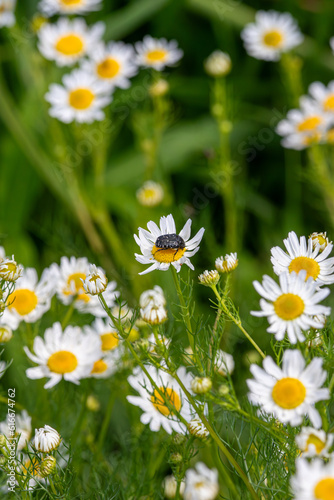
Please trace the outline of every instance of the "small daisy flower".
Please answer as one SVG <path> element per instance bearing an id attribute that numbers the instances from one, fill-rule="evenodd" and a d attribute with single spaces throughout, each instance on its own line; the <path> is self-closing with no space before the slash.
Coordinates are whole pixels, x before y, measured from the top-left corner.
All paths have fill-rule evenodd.
<path id="1" fill-rule="evenodd" d="M 311 427 L 303 427 L 300 433 L 296 436 L 295 440 L 298 447 L 302 452 L 304 457 L 313 457 L 317 456 L 322 457 L 329 457 L 329 450 L 333 444 L 334 438 L 334 434 L 328 434 L 328 436 L 324 430 L 318 430 Z"/>
<path id="2" fill-rule="evenodd" d="M 188 429 L 191 435 L 201 439 L 204 439 L 209 436 L 209 432 L 199 418 L 200 417 L 194 417 L 188 425 Z"/>
<path id="3" fill-rule="evenodd" d="M 108 281 L 104 273 L 103 269 L 94 265 L 90 265 L 89 269 L 89 273 L 86 278 L 83 282 L 83 287 L 86 293 L 93 295 L 97 295 L 105 291 L 107 287 Z"/>
<path id="4" fill-rule="evenodd" d="M 104 319 L 100 318 L 96 318 L 91 326 L 85 326 L 84 329 L 85 333 L 93 334 L 97 335 L 100 339 L 101 343 L 101 350 L 105 354 L 118 348 L 120 341 L 118 331 L 114 327 L 110 326 L 110 322 L 108 318 Z"/>
<path id="5" fill-rule="evenodd" d="M 311 237 L 307 240 L 303 235 L 299 241 L 296 233 L 290 232 L 287 239 L 283 240 L 287 253 L 278 246 L 271 249 L 271 261 L 273 265 L 274 272 L 278 275 L 284 272 L 294 272 L 298 274 L 301 271 L 306 271 L 306 279 L 312 277 L 320 286 L 325 284 L 328 285 L 334 283 L 334 258 L 327 258 L 333 249 L 333 246 L 330 242 L 322 252 L 319 245 L 314 248 L 314 241 Z"/>
<path id="6" fill-rule="evenodd" d="M 105 29 L 104 23 L 100 22 L 92 26 L 88 27 L 85 20 L 78 18 L 71 20 L 64 18 L 60 18 L 57 23 L 51 24 L 47 23 L 42 26 L 38 33 L 39 40 L 38 45 L 39 50 L 46 59 L 53 61 L 60 67 L 73 65 L 83 57 L 89 55 L 95 51 L 96 45 L 100 42 Z"/>
<path id="7" fill-rule="evenodd" d="M 202 227 L 194 237 L 190 239 L 192 219 L 188 220 L 179 234 L 176 234 L 176 228 L 173 216 L 169 215 L 166 217 L 161 217 L 160 222 L 160 228 L 152 221 L 148 222 L 147 226 L 149 231 L 139 228 L 139 237 L 134 234 L 135 242 L 139 245 L 142 255 L 135 254 L 136 260 L 142 264 L 152 264 L 149 268 L 138 274 L 143 275 L 156 269 L 164 271 L 168 270 L 171 264 L 179 272 L 183 263 L 194 270 L 189 258 L 196 254 L 199 249 L 199 245 L 202 239 L 205 230 Z"/>
<path id="8" fill-rule="evenodd" d="M 232 65 L 230 56 L 226 53 L 225 53 L 220 50 L 216 50 L 205 60 L 204 65 L 205 70 L 210 77 L 218 78 L 226 76 L 231 70 Z"/>
<path id="9" fill-rule="evenodd" d="M 13 258 L 3 258 L 0 263 L 0 280 L 2 280 L 14 282 L 22 275 L 23 270 L 23 266 L 19 264 L 14 260 L 14 256 L 11 257 Z"/>
<path id="10" fill-rule="evenodd" d="M 316 102 L 324 112 L 334 114 L 334 81 L 330 81 L 327 87 L 321 82 L 313 82 L 309 87 L 308 91 L 310 95 Z"/>
<path id="11" fill-rule="evenodd" d="M 102 0 L 41 0 L 38 6 L 39 9 L 45 16 L 50 17 L 56 14 L 65 14 L 69 15 L 76 14 L 85 14 L 91 11 L 101 10 L 102 6 Z"/>
<path id="12" fill-rule="evenodd" d="M 319 290 L 312 277 L 305 281 L 306 271 L 304 270 L 297 275 L 294 271 L 290 274 L 286 273 L 279 274 L 279 286 L 270 276 L 264 276 L 262 285 L 256 281 L 253 282 L 254 287 L 259 294 L 265 298 L 260 300 L 261 311 L 252 311 L 251 315 L 262 317 L 267 316 L 270 326 L 266 331 L 275 335 L 276 340 L 283 340 L 286 332 L 291 343 L 295 344 L 297 340 L 302 342 L 306 339 L 301 330 L 307 330 L 312 327 L 315 328 L 322 328 L 322 324 L 316 320 L 315 315 L 319 314 L 330 315 L 331 308 L 318 304 L 328 296 L 330 292 L 328 288 Z"/>
<path id="13" fill-rule="evenodd" d="M 321 232 L 319 233 L 315 232 L 310 235 L 308 239 L 312 239 L 312 246 L 313 250 L 316 250 L 317 246 L 319 246 L 319 252 L 322 252 L 329 244 L 333 244 L 330 242 L 326 232 Z"/>
<path id="14" fill-rule="evenodd" d="M 16 413 L 15 416 L 15 429 L 13 429 L 13 425 L 9 415 L 9 413 L 6 421 L 0 422 L 0 433 L 4 435 L 9 439 L 13 439 L 13 431 L 16 438 L 17 437 L 20 436 L 18 440 L 17 450 L 21 450 L 25 448 L 29 442 L 31 438 L 32 431 L 31 422 L 31 418 L 25 409 L 20 414 Z"/>
<path id="15" fill-rule="evenodd" d="M 237 253 L 232 253 L 230 254 L 226 254 L 225 257 L 221 256 L 215 260 L 215 266 L 217 270 L 221 273 L 228 273 L 232 271 L 238 266 L 238 262 Z"/>
<path id="16" fill-rule="evenodd" d="M 49 111 L 50 116 L 56 118 L 64 123 L 70 123 L 74 121 L 81 123 L 92 123 L 95 121 L 100 121 L 105 118 L 105 114 L 101 109 L 105 107 L 112 101 L 112 97 L 108 94 L 109 90 L 103 82 L 99 81 L 91 74 L 77 68 L 71 73 L 62 78 L 63 85 L 57 84 L 51 84 L 48 92 L 45 96 L 46 101 L 50 103 L 51 107 Z"/>
<path id="17" fill-rule="evenodd" d="M 45 425 L 43 428 L 35 429 L 34 445 L 35 449 L 43 453 L 49 453 L 54 450 L 57 449 L 61 441 L 61 438 L 58 432 L 49 425 Z"/>
<path id="18" fill-rule="evenodd" d="M 147 181 L 141 188 L 137 190 L 136 194 L 138 202 L 143 206 L 152 207 L 159 205 L 163 199 L 164 195 L 164 191 L 161 185 L 153 181 Z"/>
<path id="19" fill-rule="evenodd" d="M 215 285 L 219 282 L 220 278 L 219 274 L 217 270 L 214 270 L 210 271 L 206 270 L 206 271 L 198 276 L 199 281 L 202 285 L 211 287 L 211 286 Z"/>
<path id="20" fill-rule="evenodd" d="M 170 375 L 152 366 L 146 366 L 147 371 L 161 392 L 161 393 L 152 385 L 151 381 L 139 367 L 135 368 L 133 374 L 128 379 L 129 384 L 139 393 L 139 396 L 127 396 L 127 400 L 132 404 L 140 407 L 143 412 L 140 419 L 143 424 L 149 424 L 151 431 L 159 431 L 161 427 L 170 435 L 174 431 L 184 434 L 186 431 L 186 425 L 178 418 L 178 412 L 187 423 L 192 418 L 190 405 L 177 381 Z M 177 374 L 187 389 L 190 390 L 192 375 L 186 372 L 185 367 L 181 367 L 177 370 Z M 167 406 L 165 400 L 160 393 L 165 395 L 170 404 L 171 408 Z"/>
<path id="21" fill-rule="evenodd" d="M 160 286 L 156 285 L 153 289 L 149 290 L 147 290 L 141 294 L 139 302 L 141 308 L 144 309 L 148 306 L 156 306 L 163 307 L 166 305 L 166 301 L 163 290 Z"/>
<path id="22" fill-rule="evenodd" d="M 15 10 L 16 4 L 16 0 L 0 0 L 0 28 L 6 26 L 6 27 L 10 27 L 14 25 L 16 21 L 14 12 Z"/>
<path id="23" fill-rule="evenodd" d="M 99 359 L 95 362 L 91 371 L 90 376 L 93 378 L 107 378 L 114 374 L 118 370 L 119 366 L 119 362 L 121 358 L 121 354 L 119 349 L 115 349 L 105 354 Z"/>
<path id="24" fill-rule="evenodd" d="M 228 374 L 232 374 L 234 370 L 235 366 L 235 362 L 234 361 L 233 356 L 219 349 L 218 349 L 216 354 L 215 365 L 215 369 L 220 375 L 225 376 Z"/>
<path id="25" fill-rule="evenodd" d="M 250 391 L 248 395 L 249 401 L 255 405 L 260 406 L 262 411 L 272 415 L 284 424 L 288 423 L 292 426 L 297 426 L 302 423 L 304 416 L 308 415 L 313 426 L 318 430 L 322 424 L 320 415 L 314 406 L 317 402 L 329 399 L 329 388 L 321 388 L 326 379 L 327 373 L 322 368 L 323 359 L 315 357 L 307 367 L 302 354 L 297 350 L 286 350 L 283 355 L 282 368 L 278 367 L 271 357 L 267 356 L 263 362 L 263 369 L 256 365 L 251 365 L 250 370 L 255 379 L 247 380 L 247 384 Z"/>
<path id="26" fill-rule="evenodd" d="M 100 340 L 96 335 L 92 335 L 84 334 L 79 327 L 75 327 L 69 326 L 63 331 L 60 323 L 56 323 L 45 331 L 44 339 L 38 336 L 34 340 L 33 348 L 35 354 L 31 353 L 27 346 L 23 348 L 30 359 L 39 366 L 27 369 L 26 372 L 27 377 L 34 380 L 42 378 L 49 377 L 49 381 L 44 386 L 45 389 L 49 389 L 61 381 L 62 377 L 65 380 L 79 385 L 80 379 L 89 377 L 95 362 L 101 357 Z"/>
<path id="27" fill-rule="evenodd" d="M 334 459 L 332 459 L 326 464 L 320 459 L 316 458 L 311 462 L 303 458 L 299 458 L 296 463 L 296 475 L 292 477 L 291 484 L 294 500 L 332 500 L 334 497 Z"/>
<path id="28" fill-rule="evenodd" d="M 183 51 L 178 48 L 178 43 L 174 40 L 168 42 L 165 38 L 155 39 L 148 35 L 144 37 L 143 42 L 137 42 L 135 46 L 137 54 L 136 61 L 138 65 L 146 68 L 150 67 L 159 71 L 163 70 L 167 66 L 174 66 L 183 56 Z"/>
<path id="29" fill-rule="evenodd" d="M 211 390 L 212 386 L 212 382 L 210 378 L 206 377 L 196 377 L 192 380 L 191 387 L 193 393 L 198 394 L 204 394 Z"/>
<path id="30" fill-rule="evenodd" d="M 241 34 L 247 53 L 255 58 L 270 61 L 278 61 L 283 53 L 289 51 L 302 43 L 304 38 L 300 31 L 296 22 L 292 16 L 288 13 L 280 13 L 272 10 L 267 12 L 263 11 L 257 11 L 255 19 L 255 23 L 247 24 Z"/>
<path id="31" fill-rule="evenodd" d="M 166 476 L 164 480 L 162 485 L 164 490 L 164 496 L 168 499 L 173 499 L 176 497 L 177 487 L 177 482 L 174 476 L 172 475 L 168 475 L 170 476 Z M 179 492 L 181 497 L 183 497 L 183 494 L 185 485 L 184 480 L 182 480 L 180 486 Z"/>
<path id="32" fill-rule="evenodd" d="M 217 497 L 219 492 L 218 473 L 217 469 L 209 469 L 203 462 L 198 462 L 193 469 L 188 469 L 185 478 L 185 483 L 184 500 L 213 500 Z"/>
<path id="33" fill-rule="evenodd" d="M 129 79 L 136 75 L 138 71 L 137 65 L 133 63 L 135 54 L 132 46 L 121 42 L 111 42 L 106 45 L 100 43 L 90 55 L 90 60 L 84 60 L 82 63 L 82 69 L 88 73 L 93 75 L 98 79 L 109 85 L 110 90 L 116 87 L 125 89 L 130 87 L 130 81 Z"/>

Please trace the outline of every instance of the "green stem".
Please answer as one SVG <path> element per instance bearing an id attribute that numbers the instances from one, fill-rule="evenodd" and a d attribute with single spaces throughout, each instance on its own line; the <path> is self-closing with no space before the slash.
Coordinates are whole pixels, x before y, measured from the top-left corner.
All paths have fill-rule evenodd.
<path id="1" fill-rule="evenodd" d="M 194 355 L 195 355 L 194 338 L 193 339 L 192 327 L 190 318 L 189 309 L 185 303 L 185 302 L 180 285 L 176 270 L 175 270 L 174 266 L 171 265 L 173 279 L 179 300 L 181 307 L 182 313 L 181 313 L 185 323 L 188 337 L 189 343 Z"/>
<path id="2" fill-rule="evenodd" d="M 76 300 L 77 302 L 77 295 L 73 300 L 63 320 L 61 324 L 63 331 L 68 324 L 71 318 L 74 311 Z"/>

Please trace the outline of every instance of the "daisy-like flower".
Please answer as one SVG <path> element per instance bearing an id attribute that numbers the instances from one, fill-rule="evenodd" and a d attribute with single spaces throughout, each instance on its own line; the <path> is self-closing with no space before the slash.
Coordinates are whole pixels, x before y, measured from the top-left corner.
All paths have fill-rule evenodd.
<path id="1" fill-rule="evenodd" d="M 238 262 L 237 253 L 232 253 L 230 254 L 226 254 L 225 257 L 221 256 L 215 260 L 215 266 L 217 270 L 221 273 L 228 273 L 232 271 L 238 266 Z"/>
<path id="2" fill-rule="evenodd" d="M 309 87 L 308 91 L 310 95 L 316 102 L 323 112 L 334 114 L 334 81 L 330 81 L 327 87 L 321 82 L 313 82 Z"/>
<path id="3" fill-rule="evenodd" d="M 54 264 L 50 267 L 57 277 L 56 288 L 57 295 L 59 299 L 63 304 L 68 305 L 75 299 L 74 307 L 82 313 L 89 313 L 99 317 L 107 317 L 107 314 L 101 305 L 98 296 L 87 295 L 83 287 L 83 282 L 89 274 L 90 265 L 87 258 L 79 258 L 71 257 L 70 259 L 62 256 L 60 266 Z M 115 300 L 120 293 L 115 291 L 116 286 L 116 282 L 112 281 L 108 283 L 104 294 L 104 298 L 109 308 L 114 307 Z"/>
<path id="4" fill-rule="evenodd" d="M 225 53 L 220 50 L 216 50 L 205 60 L 204 65 L 205 70 L 207 74 L 215 78 L 219 78 L 227 75 L 231 70 L 232 65 L 230 56 L 226 53 Z"/>
<path id="5" fill-rule="evenodd" d="M 248 24 L 244 29 L 241 34 L 247 53 L 255 58 L 270 61 L 278 61 L 283 53 L 289 51 L 303 42 L 303 37 L 294 18 L 288 13 L 281 13 L 274 11 L 257 11 L 255 19 L 255 23 Z"/>
<path id="6" fill-rule="evenodd" d="M 274 272 L 278 275 L 284 272 L 294 272 L 298 274 L 301 271 L 306 271 L 306 279 L 311 277 L 316 281 L 318 285 L 330 284 L 334 283 L 334 258 L 327 258 L 333 249 L 333 245 L 329 242 L 323 251 L 320 251 L 320 245 L 314 246 L 313 238 L 310 237 L 307 242 L 305 236 L 301 236 L 299 241 L 296 233 L 290 232 L 287 239 L 283 240 L 287 253 L 278 246 L 271 249 L 271 261 L 273 265 Z"/>
<path id="7" fill-rule="evenodd" d="M 35 429 L 34 445 L 35 449 L 41 452 L 45 453 L 49 453 L 54 450 L 57 449 L 61 441 L 61 438 L 58 432 L 49 425 L 45 425 L 45 426 L 39 429 Z"/>
<path id="8" fill-rule="evenodd" d="M 152 366 L 146 366 L 147 371 L 159 389 L 158 391 L 144 372 L 138 367 L 135 368 L 133 374 L 128 379 L 129 383 L 141 396 L 127 396 L 127 399 L 130 403 L 140 407 L 143 412 L 140 419 L 143 424 L 149 424 L 151 431 L 159 431 L 161 427 L 170 435 L 174 431 L 184 434 L 187 428 L 177 415 L 180 414 L 183 419 L 188 423 L 192 418 L 191 409 L 190 405 L 177 381 L 170 375 Z M 192 375 L 186 372 L 185 367 L 180 367 L 177 371 L 177 375 L 182 381 L 186 389 L 190 390 Z M 165 404 L 167 399 L 169 405 Z"/>
<path id="9" fill-rule="evenodd" d="M 85 326 L 83 330 L 87 333 L 96 335 L 100 338 L 101 344 L 101 351 L 105 354 L 118 348 L 120 340 L 117 330 L 113 327 L 111 327 L 109 319 L 96 318 L 91 326 Z"/>
<path id="10" fill-rule="evenodd" d="M 100 43 L 90 55 L 90 60 L 86 60 L 82 62 L 82 68 L 88 73 L 93 75 L 98 79 L 109 85 L 110 89 L 117 87 L 124 89 L 130 87 L 130 81 L 129 79 L 136 75 L 138 71 L 137 65 L 133 63 L 135 54 L 132 46 L 121 42 L 111 42 L 106 45 Z"/>
<path id="11" fill-rule="evenodd" d="M 313 232 L 309 237 L 312 241 L 313 250 L 315 250 L 319 245 L 319 251 L 322 252 L 329 244 L 333 244 L 330 242 L 326 232 L 322 232 L 318 233 L 317 232 Z"/>
<path id="12" fill-rule="evenodd" d="M 219 492 L 218 473 L 217 469 L 209 469 L 203 462 L 198 462 L 193 469 L 188 469 L 186 473 L 185 482 L 184 500 L 214 500 L 217 496 Z"/>
<path id="13" fill-rule="evenodd" d="M 95 121 L 102 121 L 105 117 L 105 113 L 101 110 L 112 102 L 112 98 L 109 94 L 109 89 L 106 84 L 98 80 L 92 75 L 80 69 L 76 69 L 71 74 L 65 75 L 62 80 L 63 85 L 57 84 L 51 84 L 48 92 L 45 96 L 46 101 L 50 103 L 51 107 L 49 111 L 49 115 L 65 123 L 70 123 L 74 121 L 81 123 L 91 123 Z"/>
<path id="14" fill-rule="evenodd" d="M 256 290 L 264 299 L 260 300 L 261 311 L 251 311 L 252 315 L 261 317 L 266 316 L 270 324 L 266 332 L 274 334 L 277 340 L 283 340 L 286 332 L 291 343 L 295 344 L 297 340 L 302 342 L 306 339 L 301 330 L 307 330 L 311 328 L 323 328 L 322 324 L 314 315 L 323 314 L 327 316 L 331 313 L 331 308 L 318 304 L 331 293 L 328 288 L 318 291 L 317 283 L 311 278 L 305 281 L 307 271 L 303 270 L 297 275 L 294 271 L 290 274 L 285 272 L 279 275 L 279 286 L 274 280 L 268 276 L 264 276 L 262 284 L 254 280 L 253 284 Z"/>
<path id="15" fill-rule="evenodd" d="M 121 354 L 119 349 L 115 349 L 105 354 L 99 359 L 95 362 L 91 371 L 90 376 L 93 378 L 108 378 L 118 370 L 119 366 L 119 362 L 121 358 Z"/>
<path id="16" fill-rule="evenodd" d="M 104 273 L 103 269 L 99 267 L 99 268 L 95 265 L 90 265 L 89 269 L 89 273 L 86 278 L 83 282 L 83 287 L 86 293 L 93 295 L 97 295 L 105 291 L 107 287 L 108 281 Z"/>
<path id="17" fill-rule="evenodd" d="M 216 354 L 215 365 L 215 369 L 220 375 L 225 376 L 228 374 L 232 374 L 234 370 L 235 366 L 235 362 L 234 361 L 233 356 L 225 352 L 220 349 L 218 349 Z"/>
<path id="18" fill-rule="evenodd" d="M 135 254 L 136 260 L 142 264 L 152 264 L 149 268 L 139 274 L 145 274 L 156 269 L 166 271 L 172 264 L 178 273 L 181 269 L 181 265 L 185 264 L 189 267 L 194 270 L 189 258 L 196 254 L 199 249 L 199 245 L 202 239 L 205 230 L 202 227 L 194 237 L 190 239 L 192 219 L 188 220 L 179 234 L 176 234 L 176 228 L 173 216 L 171 214 L 166 217 L 161 217 L 160 222 L 160 228 L 152 221 L 148 222 L 147 227 L 149 231 L 139 228 L 139 237 L 134 234 L 135 242 L 139 245 L 142 255 Z"/>
<path id="19" fill-rule="evenodd" d="M 160 204 L 163 199 L 164 195 L 164 191 L 161 185 L 153 181 L 146 181 L 142 187 L 138 189 L 136 193 L 137 199 L 142 206 L 154 207 Z"/>
<path id="20" fill-rule="evenodd" d="M 151 97 L 156 98 L 162 97 L 168 93 L 170 89 L 170 86 L 167 80 L 160 78 L 157 81 L 153 82 L 149 88 L 149 93 Z M 147 181 L 147 183 L 150 182 L 154 183 L 152 181 Z M 137 198 L 138 196 L 138 191 L 137 193 Z M 160 188 L 162 189 L 161 185 Z"/>
<path id="21" fill-rule="evenodd" d="M 75 327 L 69 326 L 63 331 L 60 323 L 54 323 L 54 325 L 45 331 L 44 339 L 38 336 L 34 340 L 33 348 L 35 354 L 31 353 L 27 347 L 23 348 L 30 359 L 39 366 L 26 369 L 27 378 L 34 379 L 49 377 L 49 381 L 45 384 L 44 388 L 48 389 L 60 382 L 62 378 L 67 381 L 79 384 L 80 379 L 89 377 L 95 362 L 101 357 L 100 342 L 99 338 L 95 335 L 84 334 L 79 327 Z"/>
<path id="22" fill-rule="evenodd" d="M 299 458 L 296 463 L 296 475 L 292 477 L 291 482 L 294 500 L 332 500 L 334 497 L 334 459 L 332 459 L 326 464 L 320 459 L 316 458 L 311 462 L 303 458 Z"/>
<path id="23" fill-rule="evenodd" d="M 163 70 L 167 66 L 174 66 L 183 56 L 183 51 L 178 48 L 178 44 L 176 40 L 168 41 L 164 38 L 159 39 L 155 39 L 148 35 L 144 37 L 143 42 L 137 42 L 135 46 L 137 54 L 136 61 L 139 66 L 146 67 L 151 67 L 159 71 Z"/>
<path id="24" fill-rule="evenodd" d="M 322 424 L 321 418 L 314 405 L 318 402 L 329 398 L 329 389 L 321 387 L 326 379 L 326 372 L 322 368 L 323 359 L 315 357 L 307 367 L 301 352 L 297 350 L 286 350 L 283 355 L 282 368 L 278 367 L 272 358 L 268 355 L 263 362 L 263 369 L 256 365 L 251 365 L 250 370 L 255 378 L 246 382 L 250 391 L 248 397 L 251 403 L 260 407 L 266 413 L 272 415 L 284 424 L 288 423 L 293 426 L 297 426 L 302 423 L 304 416 L 308 415 L 314 427 L 318 430 Z"/>
<path id="25" fill-rule="evenodd" d="M 21 450 L 26 447 L 31 438 L 32 431 L 31 422 L 31 418 L 25 409 L 19 414 L 15 414 L 15 429 L 13 429 L 13 425 L 9 413 L 6 421 L 0 423 L 0 433 L 5 435 L 9 439 L 13 439 L 13 431 L 17 439 L 19 435 L 17 446 L 17 450 Z"/>
<path id="26" fill-rule="evenodd" d="M 48 60 L 55 61 L 58 66 L 71 66 L 81 59 L 81 58 L 94 52 L 98 43 L 100 42 L 105 29 L 104 23 L 100 22 L 88 27 L 84 19 L 76 18 L 72 20 L 64 18 L 60 18 L 57 23 L 51 24 L 45 23 L 38 32 L 38 39 L 39 37 L 38 47 L 42 55 Z"/>
<path id="27" fill-rule="evenodd" d="M 17 279 L 14 290 L 9 297 L 8 302 L 8 306 L 5 310 L 2 319 L 2 323 L 8 325 L 11 329 L 15 330 L 21 321 L 28 323 L 34 323 L 43 316 L 44 313 L 50 309 L 51 303 L 51 299 L 54 294 L 54 290 L 56 282 L 56 277 L 51 270 L 45 269 L 42 274 L 40 281 L 38 281 L 38 276 L 35 268 L 26 268 L 21 277 Z"/>
<path id="28" fill-rule="evenodd" d="M 5 26 L 10 27 L 14 25 L 16 21 L 14 12 L 15 10 L 16 4 L 16 0 L 0 0 L 0 28 Z"/>
<path id="29" fill-rule="evenodd" d="M 13 258 L 3 258 L 0 263 L 0 280 L 2 280 L 14 282 L 22 275 L 23 270 L 23 266 L 19 264 L 14 260 L 14 256 L 11 257 Z"/>
<path id="30" fill-rule="evenodd" d="M 85 14 L 91 11 L 99 10 L 102 6 L 102 0 L 41 0 L 38 6 L 39 9 L 45 16 L 50 17 L 56 14 L 65 14 L 69 15 L 74 14 Z"/>
<path id="31" fill-rule="evenodd" d="M 328 436 L 324 430 L 318 430 L 311 427 L 303 427 L 300 433 L 296 436 L 295 440 L 298 447 L 302 452 L 304 457 L 312 457 L 316 456 L 323 457 L 329 457 L 329 450 L 333 444 L 334 438 L 333 434 L 328 434 Z"/>

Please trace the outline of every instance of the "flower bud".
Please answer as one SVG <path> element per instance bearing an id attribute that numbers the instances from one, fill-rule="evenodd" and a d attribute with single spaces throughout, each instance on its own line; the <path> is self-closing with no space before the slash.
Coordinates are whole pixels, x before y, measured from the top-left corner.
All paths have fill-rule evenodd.
<path id="1" fill-rule="evenodd" d="M 14 259 L 14 256 L 12 256 L 12 259 L 4 259 L 0 264 L 0 280 L 10 281 L 11 282 L 15 282 L 22 274 L 23 270 L 23 266 L 19 264 L 18 265 Z"/>
<path id="2" fill-rule="evenodd" d="M 321 233 L 313 232 L 308 238 L 312 240 L 312 246 L 314 251 L 318 245 L 321 252 L 331 243 L 328 238 L 326 232 L 319 232 Z"/>
<path id="3" fill-rule="evenodd" d="M 205 286 L 210 286 L 208 287 L 215 285 L 219 282 L 220 277 L 218 271 L 214 270 L 210 271 L 206 271 L 198 276 L 198 277 L 200 284 L 204 285 Z"/>
<path id="4" fill-rule="evenodd" d="M 56 468 L 56 458 L 52 456 L 48 456 L 42 460 L 39 466 L 39 470 L 41 477 L 45 478 L 46 477 L 54 472 Z"/>
<path id="5" fill-rule="evenodd" d="M 226 53 L 219 50 L 216 50 L 205 60 L 204 65 L 205 70 L 209 76 L 217 78 L 225 76 L 231 71 L 232 65 L 230 56 Z"/>
<path id="6" fill-rule="evenodd" d="M 182 462 L 183 460 L 183 458 L 181 454 L 177 452 L 170 454 L 170 463 L 174 464 L 178 464 Z"/>
<path id="7" fill-rule="evenodd" d="M 86 406 L 89 411 L 96 412 L 100 410 L 100 404 L 97 398 L 93 395 L 90 395 L 87 397 Z"/>
<path id="8" fill-rule="evenodd" d="M 37 450 L 44 453 L 48 453 L 58 448 L 61 441 L 61 438 L 58 432 L 49 425 L 45 425 L 43 428 L 37 429 L 35 431 L 34 445 Z"/>
<path id="9" fill-rule="evenodd" d="M 191 385 L 191 387 L 192 391 L 196 394 L 204 394 L 211 390 L 212 386 L 212 382 L 210 378 L 206 377 L 200 378 L 202 377 L 196 377 L 192 380 Z"/>
<path id="10" fill-rule="evenodd" d="M 216 269 L 221 273 L 228 273 L 234 270 L 238 265 L 237 253 L 232 253 L 230 254 L 226 254 L 225 257 L 220 257 L 216 259 L 215 264 Z"/>
<path id="11" fill-rule="evenodd" d="M 90 265 L 89 272 L 85 280 L 82 280 L 84 289 L 87 294 L 93 295 L 97 295 L 104 292 L 107 286 L 108 281 L 102 269 L 94 265 Z"/>
<path id="12" fill-rule="evenodd" d="M 202 422 L 198 417 L 196 417 L 189 422 L 188 427 L 189 431 L 192 435 L 201 439 L 202 439 L 206 438 L 209 434 L 208 430 L 206 428 Z"/>
<path id="13" fill-rule="evenodd" d="M 5 343 L 12 339 L 13 334 L 11 329 L 7 326 L 6 325 L 2 325 L 1 327 L 0 325 L 0 343 Z"/>

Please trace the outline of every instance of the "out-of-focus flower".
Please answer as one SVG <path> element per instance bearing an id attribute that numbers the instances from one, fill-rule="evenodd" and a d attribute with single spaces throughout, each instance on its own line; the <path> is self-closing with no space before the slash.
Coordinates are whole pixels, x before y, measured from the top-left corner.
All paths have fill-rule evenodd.
<path id="1" fill-rule="evenodd" d="M 153 207 L 159 205 L 163 199 L 164 195 L 164 191 L 161 185 L 153 181 L 146 181 L 141 188 L 138 189 L 136 193 L 137 198 L 140 204 L 144 206 Z"/>
<path id="2" fill-rule="evenodd" d="M 163 70 L 167 66 L 172 66 L 178 62 L 183 56 L 183 51 L 178 48 L 178 43 L 174 40 L 168 42 L 165 38 L 159 39 L 155 39 L 148 35 L 144 37 L 143 42 L 137 42 L 135 46 L 137 54 L 136 61 L 139 66 L 153 68 L 159 71 Z"/>
<path id="3" fill-rule="evenodd" d="M 310 462 L 304 458 L 298 458 L 296 464 L 296 474 L 291 479 L 291 484 L 294 500 L 317 500 L 321 499 L 326 500 L 330 500 L 333 495 L 334 481 L 334 459 L 332 458 L 326 465 L 323 460 L 316 458 Z"/>
<path id="4" fill-rule="evenodd" d="M 204 65 L 205 70 L 207 74 L 215 78 L 226 76 L 231 70 L 232 65 L 230 56 L 226 53 L 225 53 L 220 50 L 216 50 L 205 60 Z"/>
<path id="5" fill-rule="evenodd" d="M 219 349 L 218 349 L 216 354 L 215 365 L 215 369 L 220 375 L 225 376 L 228 374 L 232 374 L 234 370 L 235 366 L 235 363 L 232 355 L 225 352 Z"/>
<path id="6" fill-rule="evenodd" d="M 16 0 L 0 0 L 0 28 L 3 27 L 10 27 L 14 25 L 16 21 L 14 12 L 15 10 L 16 4 Z"/>
<path id="7" fill-rule="evenodd" d="M 298 447 L 302 452 L 304 457 L 312 457 L 316 456 L 323 457 L 329 457 L 329 450 L 333 444 L 334 438 L 333 434 L 329 434 L 327 435 L 325 431 L 321 429 L 315 429 L 311 427 L 303 427 L 300 433 L 296 436 L 295 440 Z"/>
<path id="8" fill-rule="evenodd" d="M 25 409 L 20 414 L 16 413 L 15 418 L 15 428 L 13 427 L 13 423 L 8 414 L 7 420 L 0 423 L 0 433 L 6 436 L 8 439 L 13 438 L 13 431 L 15 436 L 16 437 L 21 436 L 18 440 L 17 446 L 17 450 L 21 450 L 25 448 L 29 442 L 31 437 L 32 431 L 31 422 L 31 418 Z"/>
<path id="9" fill-rule="evenodd" d="M 193 469 L 188 469 L 186 473 L 184 497 L 185 500 L 214 500 L 217 496 L 219 492 L 218 473 L 217 469 L 209 469 L 203 462 L 198 462 Z"/>
<path id="10" fill-rule="evenodd" d="M 222 256 L 216 259 L 215 264 L 216 269 L 221 273 L 227 273 L 233 271 L 238 265 L 237 253 L 232 253 L 230 254 L 226 254 L 225 257 Z"/>
<path id="11" fill-rule="evenodd" d="M 38 7 L 43 14 L 50 17 L 56 14 L 65 14 L 69 15 L 74 14 L 85 14 L 89 12 L 98 10 L 102 8 L 102 0 L 41 0 Z"/>

